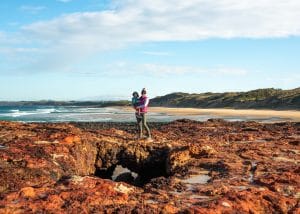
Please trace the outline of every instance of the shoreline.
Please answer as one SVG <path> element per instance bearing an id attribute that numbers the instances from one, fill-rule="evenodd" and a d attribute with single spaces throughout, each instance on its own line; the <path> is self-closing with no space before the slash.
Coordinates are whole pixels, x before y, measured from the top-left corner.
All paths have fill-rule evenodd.
<path id="1" fill-rule="evenodd" d="M 219 109 L 214 108 L 214 109 L 191 108 L 186 108 L 166 107 L 149 107 L 149 113 L 161 113 L 169 115 L 180 116 L 202 116 L 207 115 L 225 117 L 241 117 L 241 119 L 249 117 L 254 117 L 263 119 L 264 118 L 279 118 L 282 122 L 282 120 L 294 122 L 300 122 L 300 111 L 294 110 L 267 110 L 245 109 Z M 133 109 L 130 107 L 117 107 L 123 110 L 133 112 Z"/>
<path id="2" fill-rule="evenodd" d="M 238 109 L 216 108 L 211 109 L 203 108 L 187 108 L 165 107 L 149 107 L 147 118 L 148 122 L 170 122 L 181 119 L 186 119 L 204 122 L 210 119 L 223 119 L 230 122 L 239 121 L 253 121 L 261 123 L 295 122 L 300 122 L 300 111 L 296 110 L 284 110 L 252 109 Z M 111 122 L 118 123 L 126 123 L 128 122 L 135 123 L 136 121 L 134 114 L 135 110 L 129 106 L 110 106 L 112 107 L 89 108 L 77 111 L 76 109 L 67 110 L 60 111 L 60 109 L 56 110 L 54 107 L 45 111 L 39 111 L 38 109 L 28 110 L 17 110 L 9 111 L 5 114 L 0 115 L 0 120 L 7 121 L 16 121 L 28 123 L 54 123 L 77 122 L 94 123 L 92 122 L 107 123 Z"/>

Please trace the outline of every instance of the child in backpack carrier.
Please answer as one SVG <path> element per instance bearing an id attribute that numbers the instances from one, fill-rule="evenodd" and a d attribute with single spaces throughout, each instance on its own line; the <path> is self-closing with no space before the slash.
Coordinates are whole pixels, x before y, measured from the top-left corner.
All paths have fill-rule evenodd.
<path id="1" fill-rule="evenodd" d="M 139 106 L 139 96 L 138 92 L 134 91 L 136 92 L 133 92 L 132 97 L 132 105 L 133 107 L 136 111 L 136 115 L 139 116 L 140 116 L 140 108 L 136 108 Z"/>

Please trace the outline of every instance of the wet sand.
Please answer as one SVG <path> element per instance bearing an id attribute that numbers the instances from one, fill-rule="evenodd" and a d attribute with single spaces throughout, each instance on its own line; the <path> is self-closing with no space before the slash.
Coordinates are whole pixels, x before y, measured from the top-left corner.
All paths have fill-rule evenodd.
<path id="1" fill-rule="evenodd" d="M 285 121 L 300 122 L 300 111 L 290 110 L 263 110 L 245 109 L 241 110 L 233 109 L 212 109 L 190 108 L 178 108 L 158 107 L 150 107 L 148 112 L 157 113 L 163 113 L 168 115 L 185 116 L 196 116 L 207 115 L 216 116 L 221 118 L 225 118 L 227 117 L 244 119 L 249 117 L 253 118 L 264 119 L 271 118 L 275 118 L 274 122 L 275 121 Z M 129 107 L 125 107 L 124 110 L 127 111 L 133 111 L 133 109 Z"/>

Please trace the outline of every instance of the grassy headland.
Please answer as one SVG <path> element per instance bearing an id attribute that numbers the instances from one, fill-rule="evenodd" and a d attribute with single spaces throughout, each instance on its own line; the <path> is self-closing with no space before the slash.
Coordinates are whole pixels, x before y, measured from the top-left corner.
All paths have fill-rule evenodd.
<path id="1" fill-rule="evenodd" d="M 193 94 L 178 92 L 169 94 L 151 99 L 151 106 L 156 107 L 172 107 L 195 108 L 219 108 L 242 109 L 263 109 L 286 110 L 300 110 L 300 87 L 292 90 L 286 90 L 270 88 L 266 89 L 259 89 L 246 92 L 236 92 L 214 93 L 209 92 L 197 94 L 198 93 L 191 93 Z M 0 101 L 0 106 L 34 106 L 38 105 L 47 106 L 66 106 L 89 107 L 98 107 L 121 106 L 123 107 L 131 105 L 130 101 L 126 100 L 112 101 L 64 101 L 43 100 L 39 101 Z"/>
<path id="2" fill-rule="evenodd" d="M 300 110 L 300 88 L 289 90 L 285 90 L 270 88 L 266 89 L 259 89 L 246 92 L 236 92 L 214 93 L 202 93 L 198 94 L 180 93 L 182 92 L 168 94 L 164 96 L 160 96 L 155 98 L 151 100 L 151 106 L 166 107 L 179 107 L 202 108 L 223 108 L 246 109 L 265 109 L 288 110 L 288 109 L 295 110 Z"/>

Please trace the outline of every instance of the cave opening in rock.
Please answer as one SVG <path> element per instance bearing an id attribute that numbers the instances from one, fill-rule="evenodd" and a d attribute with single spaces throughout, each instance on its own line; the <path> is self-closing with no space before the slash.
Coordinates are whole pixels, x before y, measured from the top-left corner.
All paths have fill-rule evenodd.
<path id="1" fill-rule="evenodd" d="M 155 171 L 150 169 L 146 170 L 145 168 L 145 172 L 142 172 L 139 174 L 133 171 L 132 171 L 125 166 L 123 167 L 124 166 L 118 164 L 113 166 L 106 170 L 96 170 L 95 172 L 95 176 L 105 179 L 109 179 L 114 181 L 117 182 L 124 182 L 135 186 L 142 187 L 151 181 L 151 179 L 163 176 L 164 177 L 168 177 L 167 173 L 164 171 L 159 170 L 159 174 L 155 169 Z"/>
<path id="2" fill-rule="evenodd" d="M 105 148 L 103 143 L 97 148 L 99 149 L 97 155 L 95 162 L 95 171 L 94 175 L 106 179 L 110 179 L 118 182 L 122 181 L 136 186 L 142 186 L 150 181 L 151 179 L 163 176 L 164 177 L 168 177 L 168 162 L 169 158 L 170 148 L 166 146 L 156 145 L 156 146 L 144 144 L 130 144 L 123 147 L 118 147 L 118 144 L 114 147 L 110 146 L 110 144 Z"/>
<path id="3" fill-rule="evenodd" d="M 117 165 L 115 168 L 115 169 L 112 176 L 111 177 L 112 180 L 118 182 L 123 182 L 135 184 L 137 183 L 137 180 L 139 176 L 137 173 L 130 171 L 128 168 L 124 167 L 120 166 L 122 165 Z"/>

